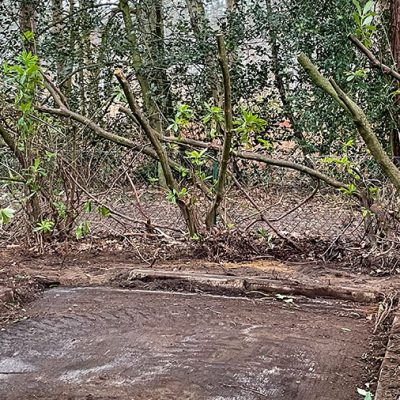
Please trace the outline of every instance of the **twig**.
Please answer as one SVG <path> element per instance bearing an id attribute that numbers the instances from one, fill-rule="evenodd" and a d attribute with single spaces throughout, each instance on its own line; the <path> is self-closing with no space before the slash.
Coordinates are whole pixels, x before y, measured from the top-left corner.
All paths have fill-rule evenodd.
<path id="1" fill-rule="evenodd" d="M 306 174 L 323 181 L 329 185 L 336 188 L 346 188 L 349 186 L 345 183 L 339 181 L 315 169 L 290 161 L 270 158 L 258 153 L 250 151 L 237 151 L 234 155 L 235 157 L 246 160 L 259 162 L 278 167 L 292 169 Z M 180 146 L 190 147 L 194 147 L 219 151 L 221 150 L 221 146 L 211 143 L 201 141 L 184 137 L 162 136 L 161 139 L 163 142 L 176 144 Z"/>
<path id="2" fill-rule="evenodd" d="M 239 224 L 244 222 L 245 221 L 253 218 L 260 215 L 261 213 L 265 213 L 267 210 L 272 209 L 276 207 L 282 203 L 283 196 L 281 196 L 278 202 L 277 202 L 272 205 L 270 205 L 261 209 L 258 211 L 244 217 L 237 222 Z"/>
<path id="3" fill-rule="evenodd" d="M 22 179 L 10 177 L 0 177 L 0 181 L 12 182 L 17 183 L 27 183 Z"/>
<path id="4" fill-rule="evenodd" d="M 340 238 L 347 230 L 352 224 L 353 222 L 352 220 L 351 222 L 347 224 L 345 228 L 340 232 L 327 249 L 322 255 L 323 256 L 324 256 L 332 249 L 335 244 Z"/>
<path id="5" fill-rule="evenodd" d="M 285 213 L 279 217 L 275 219 L 270 220 L 270 222 L 278 222 L 286 217 L 304 205 L 314 197 L 318 191 L 320 187 L 320 182 L 321 181 L 317 180 L 317 186 L 311 194 L 305 199 L 293 208 Z"/>
<path id="6" fill-rule="evenodd" d="M 79 183 L 72 175 L 67 172 L 66 171 L 67 174 L 74 183 L 89 197 L 98 204 L 103 207 L 107 208 L 111 214 L 113 214 L 133 223 L 148 226 L 146 221 L 138 220 L 136 220 L 113 209 L 102 201 L 92 194 L 81 185 Z M 163 227 L 161 228 L 168 229 L 175 231 L 177 229 L 173 228 L 167 227 Z M 169 237 L 168 235 L 164 234 L 165 237 Z M 154 227 L 160 228 L 160 226 L 156 226 Z"/>
<path id="7" fill-rule="evenodd" d="M 294 241 L 289 238 L 285 236 L 276 229 L 265 216 L 264 214 L 260 213 L 260 217 L 262 221 L 266 223 L 271 230 L 279 237 L 285 241 L 286 241 L 299 251 L 304 252 Z M 238 188 L 244 195 L 251 204 L 259 211 L 260 211 L 260 209 L 253 199 L 251 197 L 242 186 L 240 183 L 232 173 L 231 177 Z"/>
<path id="8" fill-rule="evenodd" d="M 224 139 L 222 148 L 220 165 L 219 170 L 219 174 L 216 186 L 216 193 L 214 202 L 206 217 L 206 225 L 209 230 L 215 223 L 219 207 L 224 197 L 226 178 L 229 162 L 231 155 L 231 150 L 233 138 L 233 121 L 232 98 L 231 79 L 229 69 L 228 58 L 225 43 L 224 36 L 221 34 L 217 36 L 218 50 L 223 77 L 224 95 L 224 108 L 225 126 Z"/>
<path id="9" fill-rule="evenodd" d="M 351 42 L 367 57 L 370 62 L 372 67 L 376 68 L 381 70 L 383 74 L 387 74 L 391 76 L 395 79 L 399 81 L 400 81 L 400 73 L 391 68 L 379 61 L 375 55 L 356 37 L 353 35 L 351 33 L 348 37 Z"/>
<path id="10" fill-rule="evenodd" d="M 137 192 L 136 187 L 133 182 L 130 176 L 126 170 L 125 171 L 125 175 L 127 178 L 129 182 L 134 193 L 137 205 L 137 207 L 139 211 L 142 215 L 148 222 L 149 225 L 151 225 L 151 220 L 150 218 L 144 211 L 141 204 L 140 199 Z"/>
<path id="11" fill-rule="evenodd" d="M 379 308 L 377 314 L 375 325 L 373 333 L 375 334 L 379 328 L 384 322 L 388 317 L 393 309 L 394 300 L 396 297 L 397 293 L 393 294 L 393 293 L 385 297 L 384 300 L 379 304 Z"/>

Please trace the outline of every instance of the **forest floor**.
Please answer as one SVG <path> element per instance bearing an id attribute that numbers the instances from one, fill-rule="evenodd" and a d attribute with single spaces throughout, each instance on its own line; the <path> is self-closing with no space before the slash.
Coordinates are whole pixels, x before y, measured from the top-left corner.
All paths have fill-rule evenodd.
<path id="1" fill-rule="evenodd" d="M 311 262 L 285 263 L 270 259 L 237 263 L 184 259 L 146 264 L 127 252 L 73 252 L 66 254 L 39 255 L 14 249 L 0 253 L 0 344 L 0 399 L 22 399 L 237 399 L 241 400 L 271 398 L 279 400 L 358 399 L 356 389 L 368 384 L 377 392 L 377 400 L 397 400 L 400 393 L 398 378 L 400 363 L 400 326 L 395 319 L 394 293 L 400 289 L 400 277 L 374 277 L 332 265 Z"/>

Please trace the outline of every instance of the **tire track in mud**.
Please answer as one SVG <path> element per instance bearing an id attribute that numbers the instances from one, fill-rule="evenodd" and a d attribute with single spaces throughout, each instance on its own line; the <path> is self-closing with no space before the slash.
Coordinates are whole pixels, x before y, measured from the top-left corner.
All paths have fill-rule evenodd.
<path id="1" fill-rule="evenodd" d="M 222 297 L 151 292 L 140 292 L 102 288 L 50 289 L 41 299 L 30 306 L 31 319 L 7 327 L 0 335 L 0 398 L 7 400 L 42 399 L 66 400 L 84 398 L 91 395 L 93 399 L 108 398 L 147 400 L 160 399 L 249 400 L 258 398 L 253 392 L 241 390 L 238 386 L 249 387 L 275 400 L 331 400 L 326 395 L 328 389 L 333 399 L 357 400 L 353 390 L 363 378 L 364 368 L 361 358 L 368 347 L 368 333 L 373 324 L 365 319 L 341 315 L 343 303 L 328 302 L 325 306 L 315 301 L 310 307 L 302 303 L 295 307 L 281 303 Z M 341 369 L 341 381 L 337 380 L 336 370 Z M 346 308 L 351 308 L 351 303 L 346 303 Z"/>

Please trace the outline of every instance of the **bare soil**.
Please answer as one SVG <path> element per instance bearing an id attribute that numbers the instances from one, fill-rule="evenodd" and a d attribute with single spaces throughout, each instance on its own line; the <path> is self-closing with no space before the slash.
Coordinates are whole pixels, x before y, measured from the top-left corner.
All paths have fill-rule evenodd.
<path id="1" fill-rule="evenodd" d="M 331 301 L 313 301 L 297 307 L 273 301 L 256 301 L 218 296 L 156 292 L 141 292 L 107 288 L 60 288 L 47 291 L 42 298 L 29 306 L 30 319 L 10 326 L 0 334 L 0 397 L 5 400 L 44 399 L 250 399 L 270 398 L 277 400 L 357 399 L 356 389 L 368 375 L 362 356 L 369 351 L 370 339 L 373 323 L 366 318 L 371 308 L 350 303 Z"/>
<path id="2" fill-rule="evenodd" d="M 284 263 L 269 259 L 239 263 L 215 263 L 204 260 L 183 259 L 174 261 L 145 263 L 129 252 L 72 252 L 38 256 L 33 253 L 11 250 L 0 252 L 0 346 L 0 399 L 17 399 L 231 399 L 357 399 L 356 388 L 368 382 L 375 391 L 380 367 L 385 354 L 390 326 L 390 318 L 373 334 L 378 303 L 364 304 L 341 300 L 297 296 L 287 303 L 272 296 L 255 296 L 242 292 L 243 298 L 228 296 L 235 294 L 225 290 L 215 291 L 216 296 L 210 296 L 203 286 L 164 282 L 128 279 L 133 270 L 205 276 L 234 277 L 250 277 L 277 285 L 304 287 L 310 286 L 376 293 L 383 295 L 400 289 L 400 277 L 374 277 L 334 265 L 323 265 L 312 262 Z M 400 387 L 389 380 L 396 375 L 396 365 L 381 375 L 381 389 L 390 386 L 390 400 L 397 400 Z M 390 351 L 398 352 L 398 340 Z M 136 290 L 120 290 L 131 286 Z"/>

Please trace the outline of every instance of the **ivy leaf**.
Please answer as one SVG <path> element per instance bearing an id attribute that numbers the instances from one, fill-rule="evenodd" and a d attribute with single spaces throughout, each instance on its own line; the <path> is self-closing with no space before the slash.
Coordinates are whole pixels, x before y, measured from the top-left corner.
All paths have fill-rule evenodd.
<path id="1" fill-rule="evenodd" d="M 84 211 L 88 213 L 92 212 L 93 208 L 92 202 L 93 201 L 89 200 L 84 203 Z"/>
<path id="2" fill-rule="evenodd" d="M 364 26 L 366 25 L 370 25 L 371 21 L 372 23 L 373 17 L 371 14 L 370 16 L 366 17 L 363 21 L 362 25 Z"/>
<path id="3" fill-rule="evenodd" d="M 75 235 L 77 240 L 81 240 L 82 239 L 90 234 L 90 223 L 86 221 L 84 221 L 76 228 Z"/>

